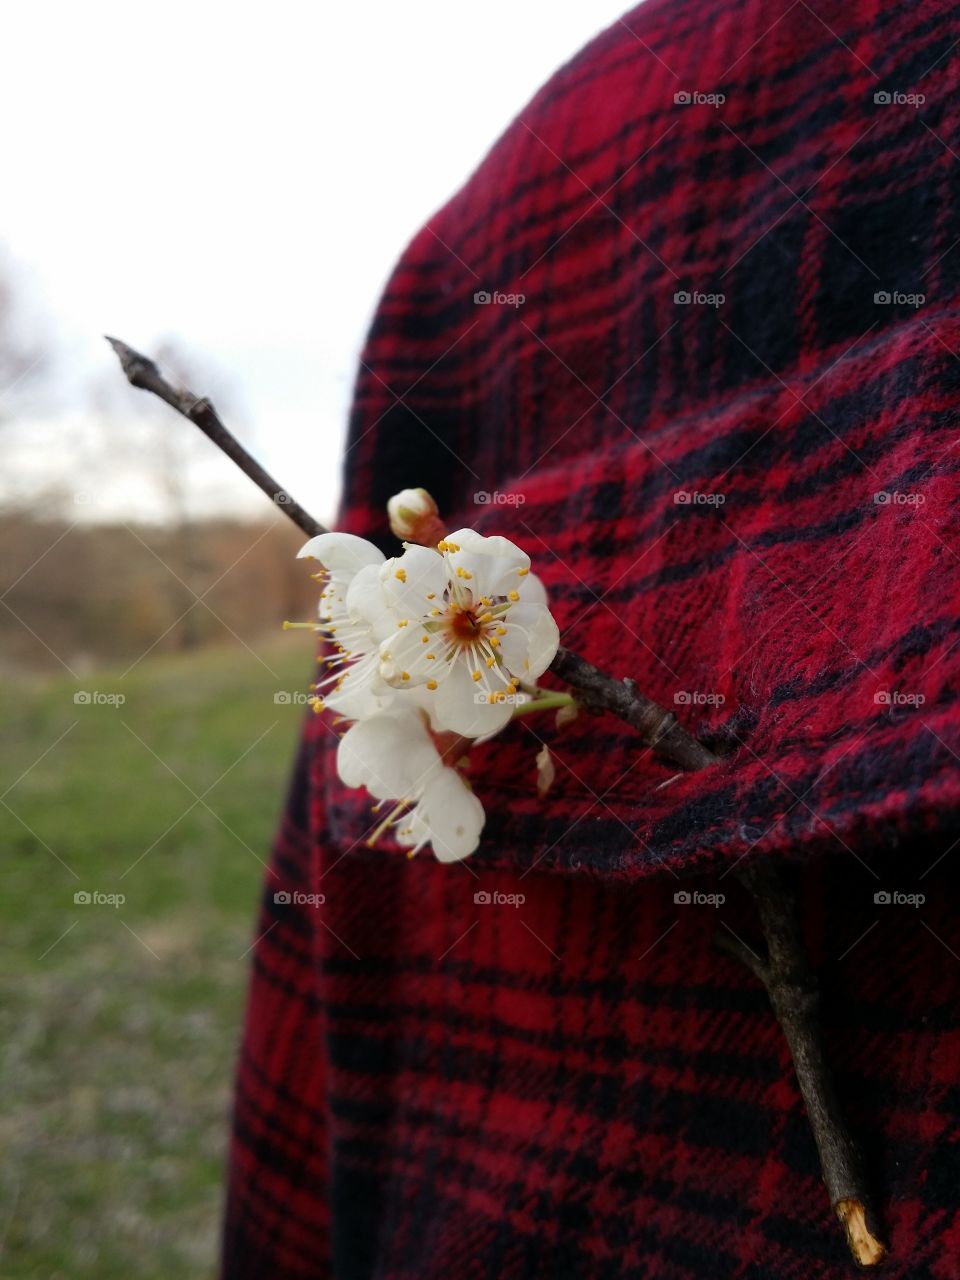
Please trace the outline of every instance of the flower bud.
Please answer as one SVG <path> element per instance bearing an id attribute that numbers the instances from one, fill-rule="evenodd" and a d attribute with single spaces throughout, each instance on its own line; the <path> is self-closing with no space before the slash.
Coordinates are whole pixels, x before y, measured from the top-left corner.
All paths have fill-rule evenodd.
<path id="1" fill-rule="evenodd" d="M 443 537 L 444 531 L 437 505 L 431 495 L 424 488 L 404 489 L 389 499 L 387 507 L 391 531 L 401 540 L 427 546 L 433 546 Z"/>

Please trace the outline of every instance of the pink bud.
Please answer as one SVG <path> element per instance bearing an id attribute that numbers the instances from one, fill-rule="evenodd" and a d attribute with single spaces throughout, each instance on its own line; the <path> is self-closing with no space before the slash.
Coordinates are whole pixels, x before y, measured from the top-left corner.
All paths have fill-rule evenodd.
<path id="1" fill-rule="evenodd" d="M 424 488 L 404 489 L 390 498 L 387 505 L 391 531 L 403 541 L 433 547 L 444 536 L 445 528 L 439 518 L 438 507 L 431 495 Z"/>

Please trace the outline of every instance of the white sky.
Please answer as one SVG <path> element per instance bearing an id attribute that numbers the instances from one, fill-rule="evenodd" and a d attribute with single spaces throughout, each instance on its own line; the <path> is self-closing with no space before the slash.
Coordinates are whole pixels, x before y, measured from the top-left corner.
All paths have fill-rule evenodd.
<path id="1" fill-rule="evenodd" d="M 482 6 L 429 0 L 328 3 L 141 4 L 38 2 L 6 7 L 0 67 L 0 117 L 5 121 L 0 233 L 23 281 L 26 302 L 52 325 L 58 352 L 57 376 L 10 395 L 18 418 L 7 426 L 3 461 L 8 485 L 27 487 L 69 468 L 67 484 L 93 494 L 90 510 L 119 513 L 135 491 L 140 512 L 150 503 L 140 483 L 91 459 L 90 395 L 118 375 L 101 334 L 111 332 L 148 351 L 166 336 L 225 377 L 233 421 L 266 466 L 321 518 L 333 515 L 340 447 L 359 348 L 385 278 L 411 235 L 463 182 L 498 135 L 552 71 L 624 11 L 626 0 L 489 0 Z M 252 501 L 240 476 L 235 483 L 215 457 L 205 463 L 206 480 L 227 485 L 220 500 Z M 69 442 L 82 436 L 88 444 L 76 457 Z"/>

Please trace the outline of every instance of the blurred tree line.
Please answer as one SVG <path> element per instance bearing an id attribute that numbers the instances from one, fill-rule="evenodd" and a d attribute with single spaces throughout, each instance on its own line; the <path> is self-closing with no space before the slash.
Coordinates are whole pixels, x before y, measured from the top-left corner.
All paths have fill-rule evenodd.
<path id="1" fill-rule="evenodd" d="M 64 664 L 78 674 L 106 665 L 123 668 L 142 657 L 213 644 L 255 643 L 278 632 L 284 619 L 309 619 L 315 612 L 318 592 L 305 563 L 294 558 L 304 536 L 279 516 L 261 524 L 216 520 L 166 525 L 71 524 L 65 520 L 25 520 L 22 513 L 0 514 L 0 565 L 4 566 L 0 615 L 0 678 L 28 670 L 62 670 Z"/>

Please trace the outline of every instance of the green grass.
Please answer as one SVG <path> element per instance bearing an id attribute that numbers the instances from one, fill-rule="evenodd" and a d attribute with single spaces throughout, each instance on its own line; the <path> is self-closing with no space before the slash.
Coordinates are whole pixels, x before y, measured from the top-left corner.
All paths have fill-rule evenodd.
<path id="1" fill-rule="evenodd" d="M 0 808 L 0 1153 L 0 1276 L 60 1280 L 198 1277 L 215 1273 L 233 1059 L 241 1022 L 256 904 L 304 708 L 274 703 L 276 692 L 304 690 L 311 673 L 310 641 L 288 635 L 257 647 L 258 658 L 242 648 L 145 661 L 124 678 L 103 675 L 0 683 L 0 794 L 13 784 Z M 77 890 L 126 895 L 122 906 L 74 903 Z M 125 696 L 123 705 L 74 702 L 77 690 Z"/>

